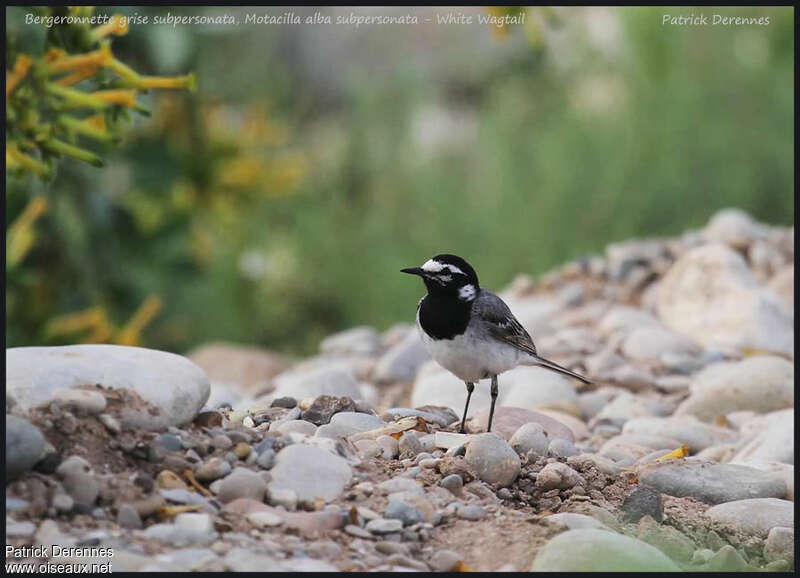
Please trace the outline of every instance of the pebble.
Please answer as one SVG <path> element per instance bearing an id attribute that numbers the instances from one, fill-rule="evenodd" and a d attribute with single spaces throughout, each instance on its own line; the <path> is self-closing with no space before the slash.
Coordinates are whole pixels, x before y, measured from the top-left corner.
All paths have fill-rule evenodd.
<path id="1" fill-rule="evenodd" d="M 252 450 L 251 446 L 245 442 L 239 442 L 234 446 L 233 452 L 239 460 L 243 460 L 247 459 L 250 455 Z"/>
<path id="2" fill-rule="evenodd" d="M 713 504 L 753 498 L 783 498 L 786 493 L 786 484 L 780 477 L 774 474 L 746 466 L 731 464 L 719 464 L 699 459 L 690 458 L 682 460 L 668 460 L 663 462 L 647 464 L 639 470 L 640 483 L 654 488 L 663 493 L 679 497 L 688 496 Z"/>
<path id="3" fill-rule="evenodd" d="M 512 484 L 519 474 L 521 466 L 520 460 L 517 454 L 506 441 L 496 434 L 488 433 L 475 436 L 467 445 L 465 460 L 475 471 L 478 477 L 485 482 L 503 487 Z"/>
<path id="4" fill-rule="evenodd" d="M 91 473 L 91 468 L 88 462 L 84 459 L 78 456 L 71 456 L 60 464 L 56 471 L 57 476 L 62 480 L 62 484 L 65 490 L 73 499 L 77 505 L 88 507 L 94 505 L 100 490 L 98 482 Z"/>
<path id="5" fill-rule="evenodd" d="M 644 516 L 639 522 L 636 533 L 637 538 L 659 549 L 673 560 L 683 564 L 690 561 L 696 548 L 695 542 L 675 528 L 667 524 L 661 524 L 648 516 Z"/>
<path id="6" fill-rule="evenodd" d="M 398 554 L 408 554 L 408 546 L 402 543 L 384 540 L 381 540 L 375 543 L 375 550 L 385 555 Z"/>
<path id="7" fill-rule="evenodd" d="M 257 459 L 256 464 L 265 469 L 271 469 L 274 465 L 276 456 L 276 452 L 271 449 L 267 449 L 259 454 Z"/>
<path id="8" fill-rule="evenodd" d="M 216 537 L 213 521 L 210 515 L 206 513 L 180 513 L 175 519 L 173 523 L 162 523 L 151 526 L 144 530 L 144 535 L 159 542 L 176 547 L 181 547 L 210 544 Z"/>
<path id="9" fill-rule="evenodd" d="M 302 414 L 302 419 L 318 426 L 329 423 L 333 415 L 339 412 L 353 412 L 356 408 L 352 398 L 347 396 L 338 397 L 330 395 L 319 395 L 312 403 Z M 354 379 L 350 376 L 354 386 L 356 385 Z M 354 397 L 358 397 L 358 393 L 355 393 Z"/>
<path id="10" fill-rule="evenodd" d="M 730 526 L 748 534 L 766 537 L 771 529 L 775 527 L 793 527 L 794 517 L 794 502 L 772 498 L 756 498 L 735 501 L 719 504 L 707 510 L 706 514 L 716 523 Z"/>
<path id="11" fill-rule="evenodd" d="M 578 485 L 585 486 L 586 482 L 580 474 L 565 464 L 560 462 L 554 462 L 548 464 L 539 472 L 535 482 L 535 486 L 542 491 L 546 491 L 554 489 L 568 489 Z"/>
<path id="12" fill-rule="evenodd" d="M 344 527 L 344 532 L 355 537 L 365 539 L 373 539 L 373 534 L 369 531 L 365 529 L 358 526 L 351 524 L 349 524 Z"/>
<path id="13" fill-rule="evenodd" d="M 220 450 L 226 450 L 230 449 L 233 445 L 233 443 L 229 436 L 222 434 L 218 434 L 212 437 L 211 442 L 212 446 Z"/>
<path id="14" fill-rule="evenodd" d="M 475 505 L 461 505 L 457 508 L 456 513 L 459 518 L 471 521 L 477 521 L 485 518 L 487 515 L 486 509 L 481 506 Z"/>
<path id="15" fill-rule="evenodd" d="M 431 569 L 435 572 L 450 572 L 455 571 L 461 561 L 460 555 L 455 552 L 448 550 L 437 550 L 431 557 L 428 563 Z"/>
<path id="16" fill-rule="evenodd" d="M 731 545 L 726 545 L 711 556 L 703 570 L 711 572 L 744 572 L 748 570 L 748 564 L 741 554 L 734 549 Z"/>
<path id="17" fill-rule="evenodd" d="M 140 529 L 144 526 L 136 508 L 129 504 L 123 504 L 118 508 L 117 519 L 117 523 L 120 527 L 128 529 Z"/>
<path id="18" fill-rule="evenodd" d="M 448 490 L 455 495 L 461 495 L 462 490 L 463 486 L 463 480 L 461 476 L 457 474 L 451 474 L 442 478 L 438 485 Z"/>
<path id="19" fill-rule="evenodd" d="M 53 393 L 53 400 L 62 407 L 75 411 L 79 415 L 94 415 L 102 413 L 106 408 L 107 403 L 106 399 L 100 392 L 83 389 L 68 388 L 58 390 Z"/>
<path id="20" fill-rule="evenodd" d="M 637 523 L 643 516 L 649 516 L 658 522 L 662 521 L 664 516 L 663 503 L 661 493 L 647 486 L 641 485 L 628 495 L 622 504 L 623 520 L 625 522 Z"/>
<path id="21" fill-rule="evenodd" d="M 6 414 L 5 452 L 6 458 L 6 476 L 10 479 L 14 479 L 32 468 L 43 455 L 45 448 L 45 440 L 38 428 L 27 421 L 13 415 Z"/>
<path id="22" fill-rule="evenodd" d="M 267 482 L 257 473 L 251 470 L 244 468 L 235 468 L 233 472 L 224 478 L 217 493 L 217 497 L 221 502 L 226 503 L 241 498 L 248 498 L 258 501 L 262 501 L 267 490 Z"/>
<path id="23" fill-rule="evenodd" d="M 399 454 L 399 445 L 398 440 L 388 435 L 382 435 L 375 439 L 377 444 L 382 450 L 384 459 L 396 459 Z"/>
<path id="24" fill-rule="evenodd" d="M 402 531 L 403 526 L 403 522 L 396 519 L 387 519 L 381 518 L 379 519 L 372 520 L 366 524 L 366 529 L 373 534 L 383 535 L 385 534 L 389 534 Z"/>
<path id="25" fill-rule="evenodd" d="M 109 414 L 105 413 L 101 413 L 101 414 L 97 416 L 98 421 L 112 434 L 116 435 L 121 434 L 122 428 L 119 422 L 116 418 Z"/>
<path id="26" fill-rule="evenodd" d="M 177 452 L 182 450 L 182 443 L 179 436 L 169 433 L 163 433 L 156 437 L 153 444 L 162 448 L 165 450 Z"/>
<path id="27" fill-rule="evenodd" d="M 254 526 L 260 528 L 273 527 L 281 525 L 284 521 L 282 517 L 274 513 L 267 511 L 258 511 L 250 513 L 247 517 L 247 520 Z"/>
<path id="28" fill-rule="evenodd" d="M 271 403 L 270 406 L 275 407 L 291 409 L 297 407 L 297 401 L 295 398 L 287 396 L 275 398 Z"/>
<path id="29" fill-rule="evenodd" d="M 27 510 L 31 504 L 27 501 L 19 498 L 11 497 L 7 495 L 5 504 L 6 512 L 14 512 Z"/>
<path id="30" fill-rule="evenodd" d="M 538 553 L 530 570 L 536 572 L 675 572 L 681 569 L 664 554 L 653 546 L 634 538 L 599 529 L 575 529 L 561 533 L 550 539 Z"/>
<path id="31" fill-rule="evenodd" d="M 509 441 L 510 445 L 521 457 L 531 452 L 535 455 L 540 456 L 546 455 L 551 441 L 541 424 L 532 422 L 524 424 L 518 428 Z"/>
<path id="32" fill-rule="evenodd" d="M 423 451 L 423 447 L 418 438 L 417 432 L 413 431 L 405 431 L 398 441 L 399 456 L 415 456 Z"/>
<path id="33" fill-rule="evenodd" d="M 308 421 L 300 420 L 289 420 L 278 424 L 275 430 L 282 434 L 288 434 L 294 432 L 300 433 L 304 435 L 311 436 L 315 434 L 318 429 L 316 425 Z M 270 427 L 270 431 L 272 431 L 274 427 Z"/>
<path id="34" fill-rule="evenodd" d="M 269 490 L 268 495 L 270 505 L 277 506 L 282 506 L 291 512 L 297 508 L 298 500 L 298 495 L 293 489 L 287 489 L 275 488 Z"/>
<path id="35" fill-rule="evenodd" d="M 203 482 L 210 482 L 226 476 L 230 473 L 232 468 L 230 463 L 222 458 L 214 457 L 205 462 L 199 467 L 195 473 L 196 480 Z"/>
<path id="36" fill-rule="evenodd" d="M 351 470 L 346 460 L 318 447 L 295 444 L 284 449 L 277 455 L 276 462 L 271 471 L 272 479 L 269 484 L 269 490 L 291 490 L 295 492 L 299 501 L 313 504 L 318 499 L 330 501 L 340 496 L 351 477 Z"/>
<path id="37" fill-rule="evenodd" d="M 331 417 L 330 423 L 350 431 L 347 435 L 368 431 L 388 425 L 382 419 L 376 416 L 364 413 L 359 413 L 351 411 L 337 413 Z"/>
<path id="38" fill-rule="evenodd" d="M 6 520 L 6 536 L 12 538 L 28 538 L 34 535 L 36 531 L 36 525 L 29 521 L 18 522 L 8 519 Z"/>
<path id="39" fill-rule="evenodd" d="M 62 513 L 67 513 L 71 512 L 74 506 L 74 501 L 72 497 L 67 494 L 63 493 L 56 493 L 53 498 L 53 506 L 57 512 Z"/>
<path id="40" fill-rule="evenodd" d="M 423 494 L 424 490 L 421 485 L 411 479 L 400 477 L 394 477 L 378 484 L 378 487 L 388 494 L 399 492 L 406 492 Z"/>
<path id="41" fill-rule="evenodd" d="M 390 500 L 383 516 L 387 519 L 396 519 L 401 521 L 405 527 L 415 524 L 425 522 L 425 515 L 414 505 L 408 501 L 401 499 Z"/>
<path id="42" fill-rule="evenodd" d="M 547 516 L 545 520 L 549 522 L 564 525 L 568 530 L 581 529 L 599 529 L 611 531 L 609 527 L 595 518 L 587 515 L 569 512 L 564 512 Z"/>
<path id="43" fill-rule="evenodd" d="M 548 455 L 558 458 L 567 458 L 579 454 L 579 451 L 571 441 L 561 438 L 556 438 L 551 441 L 548 447 L 547 452 Z"/>
<path id="44" fill-rule="evenodd" d="M 794 529 L 791 527 L 775 527 L 770 530 L 764 545 L 763 553 L 765 558 L 769 563 L 778 560 L 785 560 L 793 565 L 794 559 Z"/>

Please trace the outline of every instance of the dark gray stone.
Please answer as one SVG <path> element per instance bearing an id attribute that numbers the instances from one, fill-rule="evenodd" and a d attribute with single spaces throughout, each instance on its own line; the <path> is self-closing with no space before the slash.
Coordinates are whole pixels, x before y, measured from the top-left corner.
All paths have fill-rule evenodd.
<path id="1" fill-rule="evenodd" d="M 654 489 L 647 486 L 640 486 L 627 496 L 622 506 L 623 516 L 623 522 L 629 522 L 636 523 L 643 517 L 647 515 L 659 522 L 663 521 L 663 501 L 660 493 Z"/>

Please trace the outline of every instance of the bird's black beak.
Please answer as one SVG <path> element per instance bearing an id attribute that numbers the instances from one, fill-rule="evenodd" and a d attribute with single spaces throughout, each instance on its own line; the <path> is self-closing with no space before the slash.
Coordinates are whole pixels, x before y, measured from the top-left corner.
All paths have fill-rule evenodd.
<path id="1" fill-rule="evenodd" d="M 412 268 L 407 268 L 401 269 L 401 272 L 413 275 L 416 275 L 423 276 L 424 272 L 420 267 L 410 267 Z"/>

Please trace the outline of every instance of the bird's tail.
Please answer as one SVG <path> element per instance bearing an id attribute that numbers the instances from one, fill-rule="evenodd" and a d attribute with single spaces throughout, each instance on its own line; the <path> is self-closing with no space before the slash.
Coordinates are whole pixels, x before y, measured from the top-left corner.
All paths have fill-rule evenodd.
<path id="1" fill-rule="evenodd" d="M 528 364 L 533 365 L 540 366 L 576 379 L 586 384 L 592 384 L 591 380 L 565 368 L 551 361 L 536 355 L 531 355 Z"/>

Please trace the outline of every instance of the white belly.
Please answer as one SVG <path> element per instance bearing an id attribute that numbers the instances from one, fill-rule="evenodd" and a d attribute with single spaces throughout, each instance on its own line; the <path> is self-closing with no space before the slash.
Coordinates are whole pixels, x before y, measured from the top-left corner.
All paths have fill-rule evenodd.
<path id="1" fill-rule="evenodd" d="M 434 340 L 423 331 L 417 324 L 425 347 L 433 359 L 443 367 L 461 379 L 467 382 L 476 382 L 504 372 L 517 366 L 525 354 L 513 347 L 497 341 L 478 336 L 469 327 L 465 333 L 448 340 Z"/>

